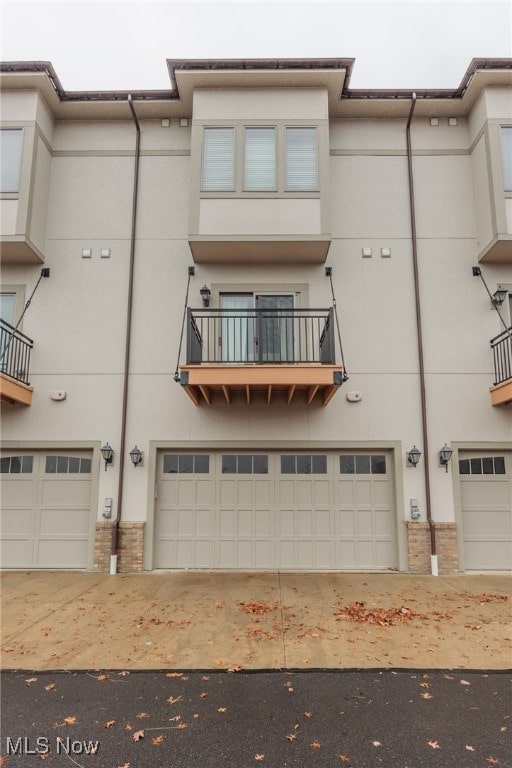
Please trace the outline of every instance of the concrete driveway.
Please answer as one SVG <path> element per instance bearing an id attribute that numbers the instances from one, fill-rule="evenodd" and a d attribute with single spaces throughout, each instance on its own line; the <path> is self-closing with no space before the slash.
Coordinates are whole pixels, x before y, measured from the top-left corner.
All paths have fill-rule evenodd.
<path id="1" fill-rule="evenodd" d="M 479 669 L 496 670 L 512 668 L 511 577 L 504 575 L 423 576 L 391 573 L 276 573 L 164 572 L 113 576 L 79 572 L 16 572 L 2 572 L 2 668 L 31 670 L 136 669 L 327 669 L 380 668 Z"/>

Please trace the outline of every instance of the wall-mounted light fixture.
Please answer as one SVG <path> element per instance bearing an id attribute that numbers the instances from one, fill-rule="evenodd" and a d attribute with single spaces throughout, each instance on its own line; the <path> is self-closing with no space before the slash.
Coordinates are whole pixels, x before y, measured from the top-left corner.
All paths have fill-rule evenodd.
<path id="1" fill-rule="evenodd" d="M 135 468 L 136 466 L 142 465 L 143 459 L 143 452 L 136 446 L 129 452 L 130 458 Z"/>
<path id="2" fill-rule="evenodd" d="M 415 468 L 419 462 L 422 454 L 420 450 L 416 446 L 412 446 L 414 447 L 407 453 L 407 460 L 408 464 Z"/>
<path id="3" fill-rule="evenodd" d="M 453 449 L 445 443 L 439 452 L 439 466 L 444 466 L 447 474 L 448 471 L 448 465 L 452 457 Z"/>
<path id="4" fill-rule="evenodd" d="M 105 463 L 105 472 L 107 469 L 107 465 L 112 465 L 113 461 L 114 451 L 108 442 L 100 449 L 102 456 Z"/>
<path id="5" fill-rule="evenodd" d="M 202 298 L 203 303 L 203 307 L 205 308 L 209 307 L 211 292 L 209 288 L 205 285 L 200 289 L 200 293 Z"/>
<path id="6" fill-rule="evenodd" d="M 508 293 L 508 289 L 500 285 L 498 285 L 497 289 L 492 296 L 492 303 L 494 307 L 498 307 L 503 304 Z"/>
<path id="7" fill-rule="evenodd" d="M 492 294 L 491 294 L 488 286 L 482 274 L 480 266 L 472 266 L 472 272 L 473 276 L 479 276 L 489 296 L 491 306 L 497 313 L 504 328 L 507 329 L 507 325 L 503 317 L 500 312 L 499 307 L 501 307 L 508 293 L 507 289 L 500 285 L 498 285 L 497 290 Z"/>

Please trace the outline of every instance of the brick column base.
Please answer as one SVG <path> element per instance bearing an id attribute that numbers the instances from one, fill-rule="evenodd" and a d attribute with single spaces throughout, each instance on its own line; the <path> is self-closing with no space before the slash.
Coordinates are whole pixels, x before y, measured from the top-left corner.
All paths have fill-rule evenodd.
<path id="1" fill-rule="evenodd" d="M 407 521 L 408 550 L 409 572 L 414 573 L 427 573 L 431 572 L 430 528 L 429 523 L 423 522 Z M 436 543 L 438 562 L 438 570 L 440 575 L 447 575 L 459 572 L 458 555 L 457 528 L 456 523 L 445 523 L 435 523 Z"/>
<path id="2" fill-rule="evenodd" d="M 143 568 L 144 540 L 144 522 L 125 522 L 121 521 L 119 525 L 117 548 L 118 559 L 117 566 L 118 572 L 141 572 Z M 98 572 L 110 572 L 110 561 L 112 534 L 112 522 L 97 521 L 96 525 L 94 570 Z"/>

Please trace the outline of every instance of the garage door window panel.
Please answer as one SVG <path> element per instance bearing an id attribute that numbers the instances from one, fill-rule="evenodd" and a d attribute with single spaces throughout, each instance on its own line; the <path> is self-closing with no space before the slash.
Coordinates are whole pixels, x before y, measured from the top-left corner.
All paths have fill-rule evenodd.
<path id="1" fill-rule="evenodd" d="M 80 457 L 65 456 L 47 455 L 45 461 L 45 474 L 90 474 L 92 470 L 92 464 L 91 459 Z"/>
<path id="2" fill-rule="evenodd" d="M 21 474 L 19 473 L 30 474 L 33 470 L 33 456 L 12 456 L 8 457 L 3 457 L 0 461 L 0 473 L 7 474 Z"/>
<path id="3" fill-rule="evenodd" d="M 495 456 L 493 457 L 474 457 L 470 459 L 461 459 L 459 462 L 459 475 L 502 475 L 506 474 L 505 460 L 505 456 Z"/>

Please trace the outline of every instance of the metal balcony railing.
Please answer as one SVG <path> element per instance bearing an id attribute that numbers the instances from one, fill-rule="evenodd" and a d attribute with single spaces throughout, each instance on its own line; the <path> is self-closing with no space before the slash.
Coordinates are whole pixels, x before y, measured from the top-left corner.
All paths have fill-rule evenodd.
<path id="1" fill-rule="evenodd" d="M 0 373 L 4 374 L 26 385 L 30 384 L 29 377 L 30 359 L 31 351 L 33 347 L 33 341 L 4 320 L 0 320 Z"/>
<path id="2" fill-rule="evenodd" d="M 512 326 L 511 326 L 495 337 L 490 342 L 493 353 L 494 369 L 494 385 L 497 385 L 512 378 Z"/>
<path id="3" fill-rule="evenodd" d="M 187 309 L 187 364 L 215 363 L 230 364 L 335 364 L 334 312 L 332 307 L 327 309 L 194 309 Z"/>

